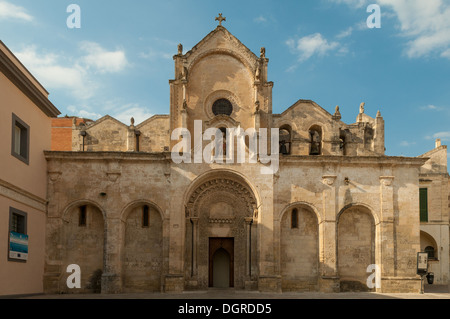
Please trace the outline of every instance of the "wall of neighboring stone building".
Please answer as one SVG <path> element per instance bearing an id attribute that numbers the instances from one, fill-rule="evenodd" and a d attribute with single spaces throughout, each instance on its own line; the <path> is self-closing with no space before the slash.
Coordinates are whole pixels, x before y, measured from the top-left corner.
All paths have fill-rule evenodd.
<path id="1" fill-rule="evenodd" d="M 145 121 L 137 126 L 136 128 L 141 134 L 139 137 L 139 151 L 144 152 L 161 152 L 168 151 L 170 146 L 170 137 L 171 137 L 169 116 L 163 115 L 157 115 Z"/>
<path id="2" fill-rule="evenodd" d="M 169 117 L 165 115 L 156 115 L 138 125 L 131 124 L 129 126 L 109 116 L 106 116 L 96 121 L 84 121 L 80 124 L 80 119 L 77 120 L 77 125 L 71 127 L 71 151 L 83 151 L 94 152 L 108 151 L 109 152 L 136 152 L 139 146 L 139 152 L 164 152 L 166 147 L 170 147 Z M 61 138 L 66 138 L 70 133 L 59 131 L 58 134 L 61 134 Z M 81 134 L 85 131 L 85 137 Z M 54 149 L 58 151 L 64 149 Z M 136 143 L 139 138 L 139 144 Z"/>
<path id="3" fill-rule="evenodd" d="M 449 201 L 450 190 L 449 185 L 449 176 L 447 170 L 447 146 L 441 145 L 441 141 L 437 139 L 435 148 L 419 157 L 429 158 L 426 162 L 420 169 L 420 188 L 427 188 L 428 214 L 428 221 L 422 221 L 420 225 L 421 233 L 421 251 L 430 246 L 434 248 L 435 257 L 430 259 L 429 264 L 429 272 L 434 272 L 434 284 L 446 284 L 450 282 L 449 263 L 450 263 L 449 252 L 450 254 L 449 225 L 450 212 Z"/>
<path id="4" fill-rule="evenodd" d="M 51 151 L 72 151 L 72 138 L 73 124 L 74 118 L 78 127 L 82 124 L 86 125 L 93 122 L 91 120 L 79 118 L 69 117 L 64 117 L 62 118 L 58 118 L 52 119 L 52 127 L 51 136 L 52 140 L 51 145 Z"/>

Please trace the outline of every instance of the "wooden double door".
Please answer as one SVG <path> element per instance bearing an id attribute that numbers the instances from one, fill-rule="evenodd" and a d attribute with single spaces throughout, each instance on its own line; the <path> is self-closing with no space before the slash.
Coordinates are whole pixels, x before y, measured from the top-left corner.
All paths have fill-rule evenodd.
<path id="1" fill-rule="evenodd" d="M 220 288 L 230 288 L 234 287 L 234 238 L 209 238 L 209 287 Z"/>

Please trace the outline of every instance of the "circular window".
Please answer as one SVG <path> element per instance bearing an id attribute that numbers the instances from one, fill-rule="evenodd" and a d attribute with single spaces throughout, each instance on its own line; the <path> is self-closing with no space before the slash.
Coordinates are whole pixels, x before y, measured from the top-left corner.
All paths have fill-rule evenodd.
<path id="1" fill-rule="evenodd" d="M 233 107 L 231 103 L 231 102 L 226 99 L 220 99 L 213 103 L 212 110 L 215 116 L 216 115 L 225 115 L 229 116 L 231 115 L 233 111 Z"/>

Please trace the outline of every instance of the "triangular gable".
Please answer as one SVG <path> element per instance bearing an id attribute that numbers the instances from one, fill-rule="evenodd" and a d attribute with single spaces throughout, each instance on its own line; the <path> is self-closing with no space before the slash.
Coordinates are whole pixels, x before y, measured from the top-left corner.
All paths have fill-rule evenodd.
<path id="1" fill-rule="evenodd" d="M 220 32 L 224 32 L 231 40 L 238 44 L 238 48 L 239 47 L 247 53 L 251 55 L 252 58 L 257 59 L 258 57 L 247 47 L 237 38 L 223 26 L 217 26 L 217 28 L 212 31 L 199 42 L 189 51 L 184 55 L 184 57 L 189 59 L 191 55 L 205 47 L 207 43 L 211 41 L 213 38 L 218 36 Z M 227 39 L 227 37 L 224 38 Z"/>
<path id="2" fill-rule="evenodd" d="M 128 126 L 120 121 L 108 115 L 106 115 L 96 121 L 92 124 L 86 127 L 86 129 L 90 129 L 106 121 L 107 120 L 111 120 L 115 122 L 120 125 L 125 127 L 128 128 Z"/>
<path id="3" fill-rule="evenodd" d="M 189 51 L 184 55 L 182 57 L 185 66 L 189 73 L 194 65 L 205 57 L 214 54 L 224 54 L 233 56 L 244 64 L 253 75 L 258 67 L 259 58 L 249 49 L 225 28 L 219 25 L 216 29 L 211 32 Z M 210 45 L 214 40 L 219 38 L 220 37 L 224 40 L 225 46 Z"/>
<path id="4" fill-rule="evenodd" d="M 170 116 L 168 115 L 154 115 L 143 122 L 136 126 L 137 129 L 139 129 L 147 125 L 156 120 L 161 119 L 165 119 L 169 120 Z"/>
<path id="5" fill-rule="evenodd" d="M 304 100 L 300 99 L 287 109 L 278 116 L 282 117 L 284 116 L 288 113 L 298 107 L 303 103 L 304 104 L 309 104 L 313 106 L 316 109 L 324 116 L 327 118 L 331 119 L 333 116 L 332 114 L 327 111 L 319 105 L 313 101 L 311 100 Z"/>

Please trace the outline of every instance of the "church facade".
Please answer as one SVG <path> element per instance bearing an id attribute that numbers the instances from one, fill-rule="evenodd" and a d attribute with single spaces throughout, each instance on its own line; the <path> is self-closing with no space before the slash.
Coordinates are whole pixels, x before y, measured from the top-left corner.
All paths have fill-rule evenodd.
<path id="1" fill-rule="evenodd" d="M 72 151 L 45 151 L 48 167 L 48 206 L 44 290 L 48 293 L 88 292 L 99 289 L 104 293 L 205 290 L 211 287 L 277 292 L 288 291 L 364 291 L 416 293 L 420 291 L 420 277 L 416 275 L 417 252 L 421 251 L 419 208 L 419 171 L 429 158 L 392 157 L 385 155 L 384 121 L 379 110 L 374 118 L 366 114 L 365 105 L 361 104 L 354 124 L 343 123 L 338 106 L 331 114 L 311 100 L 300 100 L 280 114 L 272 113 L 272 83 L 268 78 L 269 63 L 264 47 L 257 56 L 224 27 L 220 25 L 185 54 L 181 45 L 174 57 L 175 77 L 170 82 L 170 115 L 155 115 L 137 126 L 132 119 L 129 126 L 109 116 L 90 122 L 73 121 L 71 131 Z M 269 165 L 260 158 L 255 163 L 174 162 L 172 151 L 179 145 L 182 137 L 171 134 L 180 127 L 190 132 L 198 131 L 199 122 L 201 134 L 212 128 L 220 129 L 227 136 L 227 129 L 278 129 L 279 144 L 267 139 L 269 152 L 278 156 L 278 168 L 271 174 L 260 173 Z M 67 265 L 81 266 L 82 288 L 72 290 L 67 287 Z M 195 145 L 203 150 L 210 142 L 197 139 L 192 133 L 187 154 L 193 156 Z M 236 155 L 236 148 L 224 148 L 224 159 Z M 247 138 L 245 151 L 249 159 L 250 142 Z M 226 147 L 238 142 L 227 140 Z M 368 280 L 373 273 L 379 280 Z"/>

